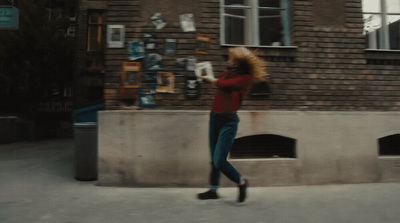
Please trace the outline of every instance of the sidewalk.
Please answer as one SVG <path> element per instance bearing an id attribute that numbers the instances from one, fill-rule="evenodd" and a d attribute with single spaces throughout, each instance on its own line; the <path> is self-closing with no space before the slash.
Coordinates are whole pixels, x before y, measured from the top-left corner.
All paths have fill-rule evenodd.
<path id="1" fill-rule="evenodd" d="M 73 139 L 59 139 L 37 142 L 6 144 L 0 144 L 0 223 L 37 223 L 41 222 L 64 223 L 94 223 L 171 222 L 175 223 L 218 222 L 243 222 L 248 223 L 269 222 L 276 223 L 379 223 L 383 222 L 396 223 L 400 222 L 400 183 L 309 186 L 250 188 L 248 200 L 243 204 L 236 204 L 237 188 L 221 188 L 220 193 L 221 199 L 213 201 L 200 201 L 196 199 L 196 193 L 204 192 L 205 188 L 128 188 L 102 187 L 96 186 L 96 182 L 81 182 L 73 179 Z"/>

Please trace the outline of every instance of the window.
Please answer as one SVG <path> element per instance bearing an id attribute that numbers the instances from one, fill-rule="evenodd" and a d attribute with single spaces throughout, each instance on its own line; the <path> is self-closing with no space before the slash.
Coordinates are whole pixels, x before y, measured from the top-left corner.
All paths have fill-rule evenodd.
<path id="1" fill-rule="evenodd" d="M 220 5 L 221 3 L 221 32 L 220 36 L 222 45 L 236 45 L 259 46 L 290 46 L 289 19 L 289 0 L 221 0 Z"/>
<path id="2" fill-rule="evenodd" d="M 88 18 L 88 37 L 87 50 L 90 51 L 99 51 L 102 49 L 103 45 L 104 37 L 103 39 L 104 27 L 104 14 L 100 12 L 90 12 Z"/>
<path id="3" fill-rule="evenodd" d="M 363 0 L 362 3 L 363 10 L 364 28 L 364 34 L 366 38 L 367 49 L 400 50 L 400 6 L 400 0 Z"/>
<path id="4" fill-rule="evenodd" d="M 232 148 L 230 155 L 230 159 L 246 159 L 269 158 L 296 158 L 296 141 L 295 139 L 283 136 L 270 134 L 265 134 L 259 135 L 248 136 L 236 139 Z"/>
<path id="5" fill-rule="evenodd" d="M 390 135 L 385 137 L 379 138 L 378 142 L 379 144 L 379 155 L 382 156 L 399 156 L 400 154 L 400 134 L 393 134 L 395 135 Z"/>

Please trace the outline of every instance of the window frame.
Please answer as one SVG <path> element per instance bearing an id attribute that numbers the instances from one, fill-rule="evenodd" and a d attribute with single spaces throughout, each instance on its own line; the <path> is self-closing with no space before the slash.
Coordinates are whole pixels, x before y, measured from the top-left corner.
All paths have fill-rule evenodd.
<path id="1" fill-rule="evenodd" d="M 249 6 L 239 5 L 225 5 L 225 0 L 220 0 L 220 24 L 221 22 L 220 31 L 220 45 L 225 46 L 236 46 L 259 47 L 263 47 L 267 48 L 272 47 L 277 47 L 281 48 L 288 47 L 292 47 L 290 32 L 290 24 L 289 19 L 290 13 L 289 0 L 280 0 L 281 4 L 281 8 L 271 7 L 258 7 L 259 0 L 249 0 Z M 258 28 L 259 26 L 259 19 L 262 17 L 258 15 L 260 9 L 277 11 L 275 10 L 283 11 L 282 16 L 282 21 L 283 42 L 283 46 L 260 45 L 260 33 Z M 243 17 L 246 23 L 250 24 L 246 33 L 251 33 L 250 37 L 246 38 L 245 36 L 245 44 L 233 44 L 225 43 L 225 17 L 230 15 L 224 11 L 227 9 L 251 9 L 250 15 L 248 19 L 244 15 Z"/>
<path id="2" fill-rule="evenodd" d="M 362 7 L 363 23 L 365 27 L 364 15 L 367 14 L 377 15 L 381 16 L 381 23 L 380 23 L 382 31 L 380 32 L 379 33 L 379 42 L 375 41 L 376 47 L 377 48 L 369 48 L 370 44 L 368 42 L 367 38 L 367 34 L 365 34 L 365 38 L 367 43 L 368 43 L 368 46 L 366 46 L 366 50 L 375 50 L 382 51 L 380 50 L 389 51 L 399 51 L 400 49 L 390 49 L 390 43 L 389 36 L 390 38 L 389 28 L 389 24 L 387 24 L 387 17 L 393 15 L 395 15 L 400 16 L 400 11 L 397 13 L 387 12 L 387 1 L 385 0 L 379 0 L 380 9 L 379 12 L 375 12 L 365 11 Z"/>
<path id="3" fill-rule="evenodd" d="M 87 43 L 86 50 L 89 52 L 97 52 L 101 51 L 104 47 L 105 41 L 105 37 L 104 35 L 106 27 L 105 19 L 105 13 L 106 12 L 102 11 L 93 10 L 88 12 L 87 23 Z M 94 49 L 89 46 L 91 46 L 90 42 L 91 38 L 91 28 L 93 28 L 94 27 L 98 28 L 97 29 L 97 39 L 99 43 L 99 49 Z M 91 15 L 94 14 L 99 14 L 99 18 L 101 21 L 94 23 L 91 22 Z"/>

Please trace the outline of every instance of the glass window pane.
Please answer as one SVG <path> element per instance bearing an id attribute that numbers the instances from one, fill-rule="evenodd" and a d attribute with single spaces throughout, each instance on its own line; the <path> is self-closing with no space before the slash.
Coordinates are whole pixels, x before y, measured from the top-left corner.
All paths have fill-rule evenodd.
<path id="1" fill-rule="evenodd" d="M 381 16 L 376 14 L 363 14 L 364 26 L 364 34 L 367 34 L 372 32 L 376 30 L 381 28 L 381 24 L 382 20 L 381 21 Z"/>
<path id="2" fill-rule="evenodd" d="M 247 7 L 248 3 L 247 2 L 249 1 L 245 0 L 225 0 L 225 5 L 246 5 Z"/>
<path id="3" fill-rule="evenodd" d="M 89 38 L 88 43 L 88 50 L 91 51 L 96 51 L 100 50 L 100 45 L 97 39 L 93 38 Z"/>
<path id="4" fill-rule="evenodd" d="M 226 12 L 225 13 L 227 14 L 240 16 L 244 16 L 245 12 L 245 10 L 243 9 L 228 9 L 224 11 Z"/>
<path id="5" fill-rule="evenodd" d="M 244 20 L 239 18 L 230 17 L 226 16 L 225 19 L 225 43 L 228 44 L 244 44 Z"/>
<path id="6" fill-rule="evenodd" d="M 259 0 L 259 6 L 262 7 L 274 7 L 279 8 L 280 6 L 280 1 L 282 0 Z"/>
<path id="7" fill-rule="evenodd" d="M 381 10 L 380 4 L 380 0 L 363 0 L 362 3 L 363 12 L 380 12 Z"/>
<path id="8" fill-rule="evenodd" d="M 269 46 L 273 45 L 274 46 L 278 46 L 283 45 L 283 27 L 281 21 L 281 15 L 280 11 L 276 11 L 264 10 L 260 12 L 259 26 L 260 34 L 260 44 Z"/>
<path id="9" fill-rule="evenodd" d="M 388 13 L 400 13 L 400 0 L 386 0 L 386 8 Z"/>
<path id="10" fill-rule="evenodd" d="M 364 14 L 364 34 L 366 38 L 366 48 L 373 49 L 378 49 L 384 46 L 380 46 L 380 32 L 382 32 L 381 25 L 382 20 L 380 15 L 372 14 Z"/>
<path id="11" fill-rule="evenodd" d="M 100 46 L 101 44 L 99 40 L 101 40 L 101 36 L 100 38 L 99 35 L 100 27 L 96 26 L 90 26 L 88 30 L 88 50 L 100 50 Z"/>
<path id="12" fill-rule="evenodd" d="M 391 21 L 388 26 L 389 26 L 388 31 L 389 29 L 389 43 L 390 49 L 395 50 L 399 50 L 400 48 L 400 16 L 388 16 L 388 22 L 389 20 Z"/>

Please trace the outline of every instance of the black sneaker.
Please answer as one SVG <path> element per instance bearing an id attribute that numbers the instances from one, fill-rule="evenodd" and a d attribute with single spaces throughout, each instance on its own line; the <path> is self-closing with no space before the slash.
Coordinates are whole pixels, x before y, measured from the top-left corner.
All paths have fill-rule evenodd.
<path id="1" fill-rule="evenodd" d="M 202 193 L 198 194 L 198 199 L 203 200 L 214 199 L 218 199 L 219 197 L 216 192 L 217 191 L 210 190 L 209 191 Z"/>
<path id="2" fill-rule="evenodd" d="M 248 186 L 248 182 L 247 180 L 243 180 L 245 181 L 245 184 L 237 186 L 239 187 L 239 195 L 238 202 L 240 202 L 240 203 L 245 201 L 246 197 L 246 191 Z"/>

